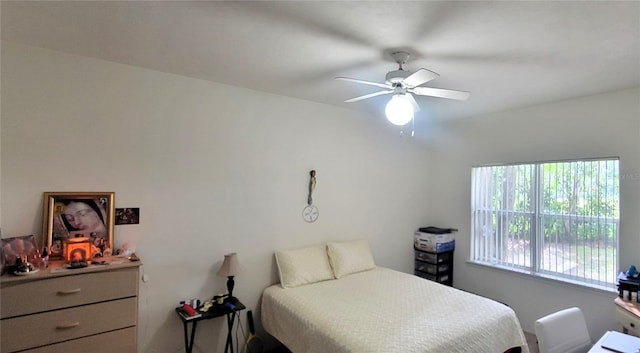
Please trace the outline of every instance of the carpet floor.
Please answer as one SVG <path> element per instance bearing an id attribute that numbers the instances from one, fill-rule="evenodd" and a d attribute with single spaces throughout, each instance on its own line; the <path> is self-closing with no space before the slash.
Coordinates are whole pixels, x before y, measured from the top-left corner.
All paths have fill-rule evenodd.
<path id="1" fill-rule="evenodd" d="M 536 337 L 535 334 L 525 332 L 525 336 L 527 340 L 528 348 L 529 346 L 530 353 L 539 353 L 539 350 Z"/>

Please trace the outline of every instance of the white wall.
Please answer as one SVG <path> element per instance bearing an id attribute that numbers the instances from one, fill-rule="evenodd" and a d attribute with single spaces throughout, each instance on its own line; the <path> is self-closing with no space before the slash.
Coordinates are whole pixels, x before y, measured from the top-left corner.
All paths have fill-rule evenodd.
<path id="1" fill-rule="evenodd" d="M 415 139 L 399 137 L 398 131 L 378 116 L 368 116 L 352 111 L 169 74 L 4 42 L 2 50 L 2 109 L 1 154 L 2 228 L 4 237 L 41 233 L 42 192 L 49 191 L 115 191 L 117 207 L 140 207 L 140 225 L 115 226 L 116 248 L 128 241 L 136 245 L 149 281 L 141 284 L 139 335 L 139 351 L 164 353 L 183 351 L 182 327 L 172 308 L 182 299 L 196 297 L 205 299 L 225 290 L 226 279 L 215 276 L 225 253 L 237 251 L 245 272 L 236 278 L 235 294 L 251 309 L 257 312 L 261 290 L 277 281 L 273 258 L 273 250 L 362 237 L 369 238 L 378 264 L 407 272 L 412 272 L 412 235 L 415 228 L 426 225 L 430 170 L 426 150 Z M 200 323 L 194 352 L 222 350 L 225 330 L 222 319 Z M 300 216 L 306 201 L 310 169 L 318 170 L 314 201 L 321 213 L 315 224 L 305 223 Z"/>
<path id="2" fill-rule="evenodd" d="M 614 294 L 582 288 L 486 268 L 466 263 L 469 257 L 470 243 L 470 195 L 471 167 L 484 164 L 569 159 L 573 158 L 619 156 L 621 172 L 620 270 L 640 262 L 640 164 L 640 93 L 638 89 L 627 90 L 488 115 L 442 125 L 434 134 L 431 142 L 434 152 L 430 177 L 432 200 L 437 200 L 437 207 L 432 207 L 431 222 L 435 224 L 445 224 L 459 227 L 456 244 L 454 284 L 458 287 L 508 303 L 517 313 L 525 331 L 534 332 L 533 324 L 537 318 L 559 309 L 574 305 L 580 306 L 585 312 L 592 338 L 597 339 L 606 329 L 615 329 L 613 302 Z"/>

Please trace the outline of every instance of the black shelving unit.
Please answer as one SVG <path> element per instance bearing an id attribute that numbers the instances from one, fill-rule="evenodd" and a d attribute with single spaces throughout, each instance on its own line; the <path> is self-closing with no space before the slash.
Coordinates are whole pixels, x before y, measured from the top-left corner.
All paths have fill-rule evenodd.
<path id="1" fill-rule="evenodd" d="M 416 249 L 414 246 L 415 258 L 415 264 L 414 275 L 433 281 L 450 286 L 453 286 L 453 262 L 454 258 L 453 254 L 454 250 L 439 253 Z"/>

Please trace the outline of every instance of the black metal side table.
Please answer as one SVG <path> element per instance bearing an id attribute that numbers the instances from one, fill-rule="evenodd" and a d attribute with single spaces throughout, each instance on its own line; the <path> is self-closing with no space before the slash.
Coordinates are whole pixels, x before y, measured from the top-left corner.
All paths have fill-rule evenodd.
<path id="1" fill-rule="evenodd" d="M 180 307 L 174 309 L 183 323 L 185 347 L 186 353 L 190 353 L 192 352 L 197 324 L 200 321 L 226 316 L 228 329 L 225 347 L 225 353 L 229 352 L 234 353 L 233 344 L 232 330 L 236 317 L 236 313 L 247 308 L 240 301 L 236 300 L 234 304 L 235 308 L 232 309 L 224 305 L 214 305 L 206 312 L 197 311 L 197 316 L 190 317 L 183 313 Z M 189 332 L 188 325 L 191 324 L 191 328 Z"/>

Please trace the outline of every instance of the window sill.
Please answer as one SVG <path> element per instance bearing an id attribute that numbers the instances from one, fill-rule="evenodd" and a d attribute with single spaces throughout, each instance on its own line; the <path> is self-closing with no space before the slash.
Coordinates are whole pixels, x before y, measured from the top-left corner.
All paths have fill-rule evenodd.
<path id="1" fill-rule="evenodd" d="M 584 283 L 571 280 L 558 278 L 538 273 L 534 273 L 530 271 L 523 270 L 506 267 L 492 265 L 468 260 L 467 264 L 500 271 L 515 275 L 516 276 L 523 276 L 550 284 L 559 285 L 572 289 L 587 290 L 594 293 L 594 294 L 605 295 L 610 298 L 612 294 L 618 295 L 617 289 L 606 286 Z"/>

